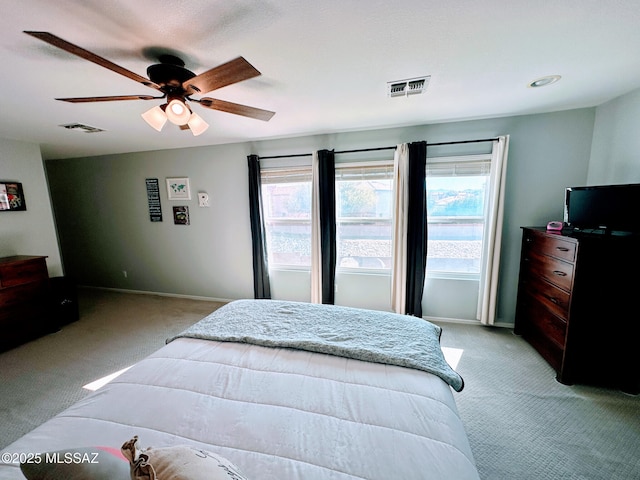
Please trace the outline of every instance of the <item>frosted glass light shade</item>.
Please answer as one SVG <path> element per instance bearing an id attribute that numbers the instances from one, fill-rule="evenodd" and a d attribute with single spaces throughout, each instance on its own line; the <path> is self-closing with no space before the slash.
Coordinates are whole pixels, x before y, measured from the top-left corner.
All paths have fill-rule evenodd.
<path id="1" fill-rule="evenodd" d="M 198 136 L 208 129 L 209 125 L 198 115 L 196 113 L 192 113 L 188 123 L 189 128 L 194 136 Z"/>
<path id="2" fill-rule="evenodd" d="M 161 131 L 167 120 L 167 116 L 160 106 L 156 106 L 141 115 L 142 117 L 150 126 L 158 131 Z"/>
<path id="3" fill-rule="evenodd" d="M 177 99 L 174 99 L 169 102 L 165 111 L 167 118 L 173 123 L 177 125 L 186 125 L 189 121 L 191 116 L 191 112 L 187 106 L 181 101 Z"/>

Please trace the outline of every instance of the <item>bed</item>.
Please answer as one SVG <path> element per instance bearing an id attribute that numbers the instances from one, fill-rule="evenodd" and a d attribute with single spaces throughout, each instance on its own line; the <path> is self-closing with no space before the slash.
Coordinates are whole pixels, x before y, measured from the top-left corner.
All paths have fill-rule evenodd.
<path id="1" fill-rule="evenodd" d="M 454 392 L 464 389 L 463 379 L 446 363 L 440 347 L 440 327 L 415 317 L 346 307 L 268 300 L 238 300 L 223 306 L 177 336 L 168 339 L 167 344 L 101 388 L 7 447 L 1 454 L 0 479 L 24 479 L 18 461 L 47 463 L 47 468 L 57 468 L 49 452 L 99 452 L 105 461 L 105 450 L 116 451 L 136 435 L 140 447 L 172 447 L 184 445 L 219 455 L 236 465 L 246 479 L 339 479 L 479 479 L 471 449 L 454 401 Z"/>

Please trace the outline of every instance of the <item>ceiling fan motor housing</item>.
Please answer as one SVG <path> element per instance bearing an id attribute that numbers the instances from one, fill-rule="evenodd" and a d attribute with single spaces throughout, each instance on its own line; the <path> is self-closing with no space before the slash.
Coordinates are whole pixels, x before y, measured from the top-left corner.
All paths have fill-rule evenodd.
<path id="1" fill-rule="evenodd" d="M 182 85 L 184 82 L 196 76 L 194 73 L 184 67 L 184 62 L 177 57 L 169 55 L 164 55 L 159 59 L 162 63 L 150 65 L 147 69 L 147 74 L 150 80 L 160 86 L 162 91 L 167 94 L 171 93 L 178 94 L 185 93 Z"/>

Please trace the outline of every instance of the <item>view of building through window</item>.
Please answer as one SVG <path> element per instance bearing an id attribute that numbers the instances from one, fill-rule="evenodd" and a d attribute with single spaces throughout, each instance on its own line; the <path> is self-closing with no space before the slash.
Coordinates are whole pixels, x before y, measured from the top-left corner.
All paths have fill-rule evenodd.
<path id="1" fill-rule="evenodd" d="M 488 185 L 488 162 L 481 168 L 469 169 L 462 174 L 453 167 L 432 170 L 427 179 L 428 239 L 427 272 L 476 275 L 480 272 L 485 216 L 485 201 Z M 336 168 L 337 268 L 391 271 L 392 238 L 393 186 L 392 165 Z M 311 187 L 310 168 L 304 171 L 262 172 L 262 190 L 270 267 L 310 267 L 311 243 Z"/>

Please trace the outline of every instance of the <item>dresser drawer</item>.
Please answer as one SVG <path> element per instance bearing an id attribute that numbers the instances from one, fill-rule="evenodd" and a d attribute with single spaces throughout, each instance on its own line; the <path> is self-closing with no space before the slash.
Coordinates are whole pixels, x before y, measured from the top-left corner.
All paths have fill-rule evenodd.
<path id="1" fill-rule="evenodd" d="M 521 300 L 525 302 L 527 308 L 523 311 L 524 319 L 527 325 L 527 329 L 536 335 L 537 337 L 544 338 L 551 341 L 557 349 L 563 350 L 565 346 L 567 324 L 566 321 L 556 316 L 534 297 L 526 293 Z"/>
<path id="2" fill-rule="evenodd" d="M 523 260 L 524 263 L 523 268 L 528 269 L 532 276 L 541 278 L 569 292 L 573 285 L 574 269 L 574 265 L 549 256 L 544 255 L 531 251 Z"/>
<path id="3" fill-rule="evenodd" d="M 547 255 L 570 262 L 574 262 L 576 257 L 577 244 L 558 236 L 546 235 L 539 232 L 531 231 L 526 231 L 524 235 L 524 244 L 526 248 L 532 251 Z"/>
<path id="4" fill-rule="evenodd" d="M 40 281 L 8 288 L 0 289 L 0 307 L 2 309 L 16 305 L 22 305 L 26 303 L 45 304 L 45 306 L 48 299 L 48 279 Z"/>
<path id="5" fill-rule="evenodd" d="M 47 311 L 47 304 L 43 302 L 27 302 L 23 304 L 14 304 L 0 309 L 0 330 L 4 335 L 7 331 L 16 330 L 18 325 L 21 327 L 28 326 L 33 323 L 40 325 L 45 324 L 50 320 L 50 316 Z"/>
<path id="6" fill-rule="evenodd" d="M 28 283 L 48 278 L 48 273 L 45 257 L 37 258 L 0 264 L 0 287 L 4 288 Z"/>
<path id="7" fill-rule="evenodd" d="M 571 294 L 543 280 L 529 275 L 525 275 L 522 286 L 528 294 L 540 302 L 555 315 L 566 321 L 568 319 Z"/>

